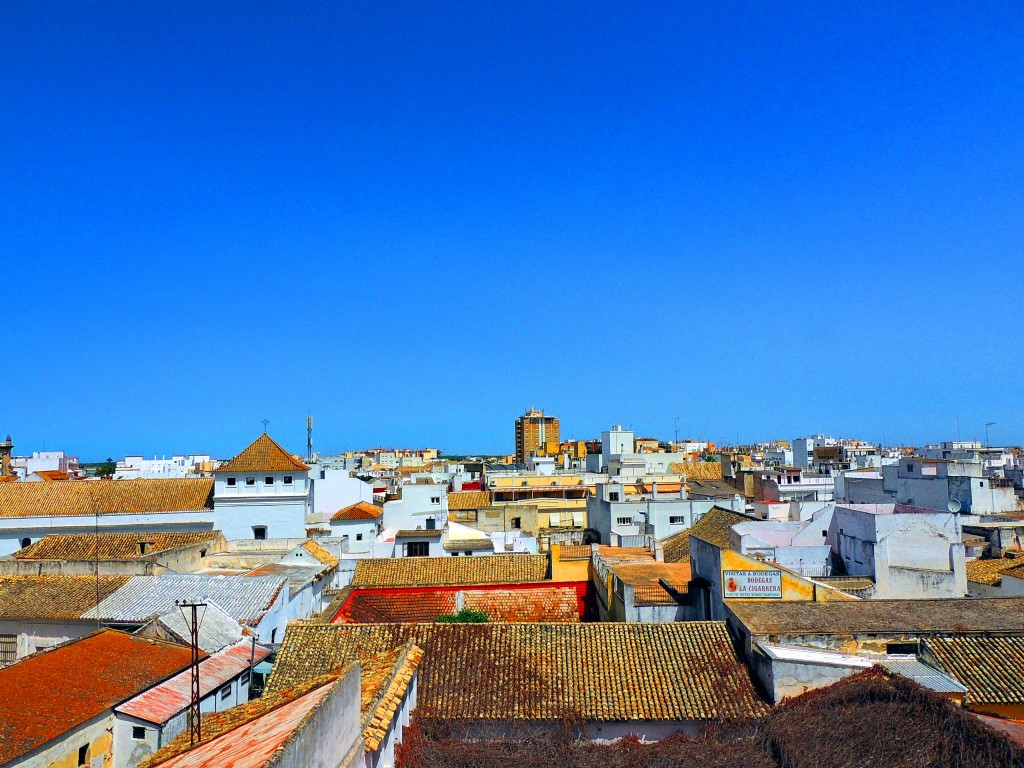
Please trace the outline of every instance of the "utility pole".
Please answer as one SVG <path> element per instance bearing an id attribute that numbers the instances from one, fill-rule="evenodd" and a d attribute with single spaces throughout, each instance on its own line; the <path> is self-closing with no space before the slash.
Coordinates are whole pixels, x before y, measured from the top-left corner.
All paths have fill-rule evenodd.
<path id="1" fill-rule="evenodd" d="M 986 449 L 990 447 L 989 432 L 989 428 L 992 426 L 997 425 L 997 422 L 992 421 L 992 422 L 985 422 L 986 445 Z"/>
<path id="2" fill-rule="evenodd" d="M 207 604 L 202 598 L 194 598 L 175 601 L 190 630 L 191 640 L 191 697 L 188 716 L 190 735 L 190 746 L 195 746 L 201 742 L 201 719 L 200 702 L 201 698 L 199 674 L 199 643 L 198 636 L 201 620 L 198 611 L 199 607 L 206 608 Z"/>
<path id="3" fill-rule="evenodd" d="M 307 413 L 306 421 L 307 437 L 307 459 L 312 461 L 313 455 L 313 441 L 312 437 L 313 427 L 313 419 L 310 413 Z"/>

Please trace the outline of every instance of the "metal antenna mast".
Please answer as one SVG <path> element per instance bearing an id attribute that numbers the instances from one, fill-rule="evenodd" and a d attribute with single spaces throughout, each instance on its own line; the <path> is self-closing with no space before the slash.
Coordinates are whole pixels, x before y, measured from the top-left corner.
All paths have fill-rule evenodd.
<path id="1" fill-rule="evenodd" d="M 313 455 L 313 440 L 312 436 L 313 428 L 313 419 L 310 413 L 307 413 L 306 421 L 307 439 L 307 458 L 312 461 Z"/>
<path id="2" fill-rule="evenodd" d="M 201 598 L 176 600 L 176 603 L 189 628 L 191 637 L 191 697 L 188 716 L 190 735 L 190 746 L 195 746 L 201 742 L 201 718 L 200 703 L 201 697 L 199 675 L 199 642 L 198 638 L 201 621 L 198 612 L 199 607 L 205 608 L 208 604 Z M 190 618 L 186 613 L 186 609 L 190 609 Z"/>

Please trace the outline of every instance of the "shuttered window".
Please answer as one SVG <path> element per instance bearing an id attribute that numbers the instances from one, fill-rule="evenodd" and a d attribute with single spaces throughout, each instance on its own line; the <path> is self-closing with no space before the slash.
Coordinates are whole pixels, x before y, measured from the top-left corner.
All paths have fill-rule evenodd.
<path id="1" fill-rule="evenodd" d="M 17 659 L 17 635 L 0 635 L 0 665 L 14 663 Z"/>

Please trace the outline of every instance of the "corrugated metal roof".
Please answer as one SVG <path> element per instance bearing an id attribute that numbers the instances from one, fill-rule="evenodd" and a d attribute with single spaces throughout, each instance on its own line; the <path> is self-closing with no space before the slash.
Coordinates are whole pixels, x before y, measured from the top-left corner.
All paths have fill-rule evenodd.
<path id="1" fill-rule="evenodd" d="M 209 601 L 205 614 L 200 624 L 198 639 L 200 648 L 210 654 L 239 641 L 243 635 L 240 624 L 213 601 Z M 182 613 L 177 607 L 160 616 L 157 621 L 184 643 L 190 644 L 190 630 Z"/>
<path id="2" fill-rule="evenodd" d="M 246 578 L 267 577 L 283 577 L 288 581 L 290 597 L 294 597 L 298 592 L 312 582 L 316 581 L 330 567 L 323 565 L 319 566 L 295 565 L 288 563 L 268 563 L 245 574 Z"/>
<path id="3" fill-rule="evenodd" d="M 946 673 L 923 663 L 915 656 L 890 656 L 879 662 L 880 666 L 893 673 L 898 674 L 939 693 L 955 693 L 966 694 L 968 689 Z"/>
<path id="4" fill-rule="evenodd" d="M 113 594 L 104 600 L 94 609 L 83 614 L 84 618 L 99 618 L 107 622 L 141 623 L 154 616 L 164 614 L 174 609 L 176 600 L 198 596 L 214 601 L 238 622 L 251 625 L 257 623 L 273 603 L 286 581 L 284 578 L 275 576 L 259 577 L 217 576 L 174 574 L 153 576 L 135 576 Z"/>
<path id="5" fill-rule="evenodd" d="M 156 724 L 163 724 L 188 707 L 191 699 L 191 668 L 146 691 L 115 708 L 119 712 Z M 200 693 L 204 697 L 248 669 L 252 658 L 257 664 L 270 654 L 270 649 L 257 645 L 253 646 L 251 641 L 240 641 L 201 661 L 199 668 Z"/>

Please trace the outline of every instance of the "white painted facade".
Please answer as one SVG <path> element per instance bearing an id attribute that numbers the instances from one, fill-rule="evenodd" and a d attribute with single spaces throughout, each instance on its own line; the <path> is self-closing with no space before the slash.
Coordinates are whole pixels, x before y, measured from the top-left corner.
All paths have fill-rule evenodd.
<path id="1" fill-rule="evenodd" d="M 290 470 L 281 472 L 215 472 L 214 495 L 214 521 L 216 529 L 221 530 L 227 539 L 300 538 L 305 536 L 307 526 L 319 522 L 311 515 L 310 502 L 311 479 L 306 471 Z"/>
<path id="2" fill-rule="evenodd" d="M 312 496 L 311 506 L 313 514 L 318 520 L 327 521 L 339 510 L 361 501 L 373 502 L 373 489 L 372 485 L 350 475 L 350 471 L 322 465 L 315 465 L 308 471 L 311 480 Z"/>

